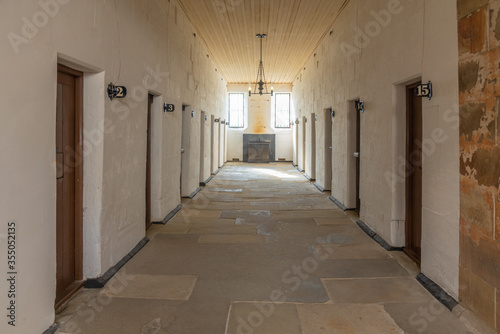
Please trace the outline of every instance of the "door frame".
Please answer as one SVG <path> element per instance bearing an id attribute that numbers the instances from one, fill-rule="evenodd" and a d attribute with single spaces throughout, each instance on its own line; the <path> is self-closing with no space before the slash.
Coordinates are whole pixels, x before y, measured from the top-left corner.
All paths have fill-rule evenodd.
<path id="1" fill-rule="evenodd" d="M 83 166 L 84 162 L 83 139 L 84 132 L 83 125 L 83 101 L 84 97 L 83 86 L 83 73 L 70 68 L 61 64 L 57 64 L 57 73 L 61 72 L 73 76 L 75 80 L 75 156 L 77 156 L 82 160 L 74 166 L 75 174 L 75 218 L 74 222 L 75 226 L 75 282 L 82 281 L 75 285 L 73 289 L 59 300 L 55 299 L 55 307 L 56 309 L 69 299 L 83 284 L 83 197 Z M 57 260 L 57 252 L 56 254 L 56 262 Z M 57 283 L 57 275 L 56 280 Z"/>

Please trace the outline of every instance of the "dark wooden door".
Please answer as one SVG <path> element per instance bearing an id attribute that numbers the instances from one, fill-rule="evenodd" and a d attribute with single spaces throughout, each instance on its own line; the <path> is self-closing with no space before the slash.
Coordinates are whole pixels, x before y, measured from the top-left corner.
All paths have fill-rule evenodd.
<path id="1" fill-rule="evenodd" d="M 420 263 L 421 257 L 422 214 L 422 140 L 423 134 L 422 99 L 416 96 L 414 90 L 419 83 L 407 87 L 407 136 L 406 140 L 407 146 L 407 159 L 406 198 L 406 253 L 418 263 Z"/>
<path id="2" fill-rule="evenodd" d="M 152 115 L 152 107 L 154 96 L 148 93 L 148 103 L 147 126 L 147 145 L 146 168 L 146 186 L 145 197 L 146 204 L 145 223 L 147 228 L 152 225 L 151 212 L 151 155 L 152 135 L 151 130 L 152 126 L 151 121 Z"/>
<path id="3" fill-rule="evenodd" d="M 217 167 L 216 169 L 220 168 L 222 165 L 222 160 L 221 156 L 222 152 L 222 124 L 219 117 L 218 130 L 218 138 L 217 163 Z"/>
<path id="4" fill-rule="evenodd" d="M 361 141 L 361 110 L 357 107 L 356 108 L 356 152 L 354 153 L 356 161 L 356 206 L 355 210 L 358 215 L 360 214 L 361 205 L 360 192 L 360 171 L 361 167 L 360 163 L 361 145 L 360 147 Z M 357 102 L 355 105 L 357 106 Z"/>
<path id="5" fill-rule="evenodd" d="M 299 160 L 299 119 L 297 118 L 294 125 L 295 127 L 295 159 L 296 167 L 298 167 L 300 165 Z"/>
<path id="6" fill-rule="evenodd" d="M 302 156 L 300 169 L 304 172 L 306 168 L 305 164 L 306 160 L 306 151 L 307 131 L 307 123 L 306 119 L 307 119 L 304 115 L 302 118 Z"/>
<path id="7" fill-rule="evenodd" d="M 215 144 L 216 142 L 215 137 L 216 133 L 215 122 L 215 116 L 211 115 L 210 119 L 211 137 L 211 142 L 210 147 L 211 145 L 210 154 L 210 170 L 211 176 L 214 172 L 215 174 L 216 168 L 214 167 L 215 163 Z"/>
<path id="8" fill-rule="evenodd" d="M 324 109 L 324 127 L 325 139 L 324 146 L 325 144 L 324 152 L 325 156 L 324 157 L 325 166 L 324 167 L 325 174 L 324 189 L 327 190 L 331 190 L 332 176 L 332 148 L 333 140 L 332 135 L 333 137 L 332 130 L 332 118 L 331 114 L 332 110 L 329 108 Z"/>
<path id="9" fill-rule="evenodd" d="M 83 166 L 81 143 L 80 139 L 82 123 L 82 74 L 61 66 L 58 68 L 57 83 L 56 128 L 56 174 L 57 181 L 56 244 L 57 263 L 56 284 L 56 306 L 81 286 L 82 272 L 82 188 Z"/>
<path id="10" fill-rule="evenodd" d="M 205 122 L 206 112 L 201 111 L 200 124 L 200 183 L 202 183 L 206 181 L 204 172 L 205 170 L 205 128 L 206 120 Z"/>
<path id="11" fill-rule="evenodd" d="M 315 181 L 316 177 L 316 119 L 317 117 L 315 113 L 311 113 L 310 121 L 311 131 L 311 146 L 310 167 L 309 176 L 311 180 L 311 181 Z"/>

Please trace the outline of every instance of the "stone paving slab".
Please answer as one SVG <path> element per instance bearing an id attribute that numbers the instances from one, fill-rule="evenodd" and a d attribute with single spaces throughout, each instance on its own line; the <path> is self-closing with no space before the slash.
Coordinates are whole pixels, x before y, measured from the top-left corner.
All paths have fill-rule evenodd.
<path id="1" fill-rule="evenodd" d="M 246 234 L 205 234 L 200 237 L 199 243 L 210 244 L 266 244 L 266 237 L 262 235 Z"/>
<path id="2" fill-rule="evenodd" d="M 243 191 L 243 189 L 239 189 L 221 188 L 212 188 L 208 187 L 207 189 L 206 187 L 206 191 L 212 192 L 229 193 L 239 193 Z"/>
<path id="3" fill-rule="evenodd" d="M 110 289 L 104 290 L 102 296 L 117 298 L 155 299 L 172 300 L 189 300 L 198 278 L 194 276 L 168 275 L 124 275 L 124 279 L 128 283 L 121 289 L 116 290 Z"/>
<path id="4" fill-rule="evenodd" d="M 193 234 L 257 234 L 257 227 L 248 225 L 246 226 L 212 226 L 192 225 L 189 229 L 188 233 Z"/>
<path id="5" fill-rule="evenodd" d="M 250 206 L 255 207 L 269 206 L 270 207 L 278 207 L 287 205 L 287 203 L 283 201 L 263 201 L 259 202 L 250 202 Z"/>
<path id="6" fill-rule="evenodd" d="M 335 259 L 385 259 L 390 258 L 390 255 L 382 248 L 377 244 L 373 242 L 374 243 L 352 244 L 324 244 L 315 246 L 317 253 L 329 253 L 328 259 L 334 260 Z"/>
<path id="7" fill-rule="evenodd" d="M 185 224 L 170 224 L 170 223 L 166 225 L 159 231 L 159 233 L 168 234 L 184 234 L 188 233 L 190 226 L 191 225 Z"/>
<path id="8" fill-rule="evenodd" d="M 222 210 L 211 210 L 207 208 L 208 209 L 192 209 L 182 208 L 181 210 L 174 218 L 181 216 L 194 217 L 216 218 L 220 217 L 221 211 Z"/>
<path id="9" fill-rule="evenodd" d="M 311 225 L 315 222 L 313 218 L 287 218 L 265 217 L 260 217 L 256 218 L 236 218 L 235 225 L 258 225 L 281 224 L 294 224 L 298 223 L 302 224 Z"/>
<path id="10" fill-rule="evenodd" d="M 409 277 L 410 273 L 406 270 L 394 259 L 372 259 L 368 260 L 364 259 L 359 260 L 327 260 L 320 268 L 318 274 L 320 277 L 327 278 L 367 278 L 374 277 L 372 278 L 393 277 Z"/>
<path id="11" fill-rule="evenodd" d="M 267 199 L 277 199 L 282 198 L 285 194 L 285 196 L 289 196 L 291 198 L 304 197 L 309 196 L 314 193 L 309 192 L 305 193 L 301 192 L 299 193 L 293 190 L 288 190 L 290 191 L 278 192 L 269 192 L 271 191 L 264 192 L 252 191 L 254 192 L 236 194 L 235 196 L 238 198 L 242 198 L 244 201 L 249 200 L 254 202 L 256 198 Z"/>
<path id="12" fill-rule="evenodd" d="M 237 220 L 233 219 L 210 218 L 204 217 L 194 217 L 180 216 L 176 216 L 166 224 L 188 224 L 195 225 L 216 224 L 235 224 Z"/>
<path id="13" fill-rule="evenodd" d="M 204 205 L 211 202 L 242 202 L 243 200 L 242 198 L 238 198 L 236 197 L 232 194 L 226 194 L 222 195 L 216 194 L 211 194 L 202 191 L 198 196 L 186 203 L 190 206 Z"/>
<path id="14" fill-rule="evenodd" d="M 79 311 L 70 320 L 66 321 L 56 333 L 59 334 L 82 334 L 86 333 L 99 334 L 142 334 L 142 329 L 154 319 L 161 319 L 161 329 L 155 334 L 164 334 L 171 333 L 167 328 L 176 321 L 176 314 L 179 307 L 185 301 L 175 301 L 113 298 L 108 300 L 105 305 L 99 304 L 97 299 L 91 301 L 91 304 L 81 304 Z M 91 305 L 97 305 L 97 307 Z"/>
<path id="15" fill-rule="evenodd" d="M 327 235 L 318 237 L 318 243 L 323 244 L 339 245 L 358 244 L 371 244 L 375 246 L 376 242 L 364 233 L 357 231 L 353 233 L 347 232 L 341 232 L 343 231 L 337 232 L 332 228 L 333 231 Z M 320 227 L 325 228 L 325 225 L 320 225 Z"/>
<path id="16" fill-rule="evenodd" d="M 245 333 L 262 334 L 302 334 L 297 310 L 294 304 L 255 303 L 254 303 L 233 303 L 229 313 L 226 334 L 241 334 Z"/>
<path id="17" fill-rule="evenodd" d="M 351 220 L 350 220 L 346 217 L 338 217 L 332 218 L 329 217 L 325 218 L 314 218 L 316 223 L 321 226 L 326 225 L 349 225 L 353 224 Z"/>
<path id="18" fill-rule="evenodd" d="M 246 209 L 244 208 L 252 209 L 252 206 L 250 204 L 239 202 L 235 202 L 232 201 L 228 202 L 207 202 L 202 204 L 196 205 L 190 205 L 190 208 L 204 210 L 216 210 L 220 211 L 225 210 L 229 210 Z"/>
<path id="19" fill-rule="evenodd" d="M 271 211 L 271 216 L 278 217 L 302 218 L 316 218 L 331 217 L 346 218 L 343 212 L 339 210 L 301 210 L 299 211 Z"/>
<path id="20" fill-rule="evenodd" d="M 297 306 L 302 328 L 302 334 L 345 334 L 349 333 L 356 334 L 388 334 L 392 333 L 397 334 L 404 334 L 404 332 L 385 311 L 383 306 L 374 304 L 345 304 L 341 305 L 317 304 L 299 304 Z"/>
<path id="21" fill-rule="evenodd" d="M 384 308 L 404 331 L 409 334 L 473 334 L 461 322 L 457 321 L 457 317 L 436 300 L 426 303 L 385 304 Z"/>
<path id="22" fill-rule="evenodd" d="M 326 291 L 333 303 L 401 303 L 424 302 L 430 302 L 435 299 L 412 277 L 403 277 L 399 278 L 348 279 L 322 279 Z"/>
<path id="23" fill-rule="evenodd" d="M 226 211 L 222 211 L 220 218 L 232 219 L 241 218 L 248 218 L 265 217 L 269 217 L 270 215 L 270 211 L 268 210 L 230 210 L 232 211 L 227 210 Z"/>

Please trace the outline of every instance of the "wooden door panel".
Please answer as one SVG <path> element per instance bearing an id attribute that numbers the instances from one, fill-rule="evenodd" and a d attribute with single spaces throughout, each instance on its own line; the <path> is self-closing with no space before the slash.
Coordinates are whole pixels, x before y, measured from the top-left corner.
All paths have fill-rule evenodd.
<path id="1" fill-rule="evenodd" d="M 56 206 L 56 259 L 57 263 L 56 270 L 56 304 L 69 295 L 76 281 L 81 280 L 81 187 L 82 177 L 81 172 L 83 163 L 81 154 L 80 143 L 81 110 L 78 106 L 81 101 L 81 84 L 74 75 L 63 71 L 58 71 L 57 80 L 56 125 L 56 181 L 57 187 Z"/>
<path id="2" fill-rule="evenodd" d="M 361 206 L 360 193 L 360 164 L 361 154 L 360 150 L 361 138 L 361 112 L 356 106 L 356 151 L 358 155 L 356 158 L 356 208 L 355 210 L 359 216 L 360 213 Z"/>
<path id="3" fill-rule="evenodd" d="M 331 109 L 328 108 L 324 110 L 324 118 L 325 130 L 324 128 L 325 136 L 325 145 L 324 149 L 325 155 L 324 159 L 325 163 L 324 169 L 325 171 L 325 179 L 324 190 L 331 190 L 332 176 L 332 147 L 333 143 L 332 122 Z"/>
<path id="4" fill-rule="evenodd" d="M 152 137 L 151 128 L 152 124 L 151 118 L 153 99 L 154 99 L 153 95 L 149 94 L 148 97 L 148 103 L 147 126 L 147 144 L 146 167 L 146 180 L 145 199 L 146 205 L 145 222 L 146 228 L 152 225 L 151 208 L 151 153 Z"/>
<path id="5" fill-rule="evenodd" d="M 58 73 L 58 90 L 62 96 L 58 98 L 57 113 L 57 132 L 56 147 L 58 156 L 63 159 L 56 161 L 62 171 L 62 176 L 57 179 L 57 194 L 58 214 L 57 218 L 58 244 L 59 247 L 57 251 L 58 259 L 58 280 L 57 289 L 60 294 L 70 285 L 74 282 L 75 274 L 74 252 L 75 246 L 74 223 L 75 225 L 75 179 L 74 164 L 71 160 L 71 156 L 75 154 L 75 112 L 74 108 L 75 94 L 75 85 L 73 76 L 62 73 Z"/>
<path id="6" fill-rule="evenodd" d="M 406 192 L 406 243 L 405 252 L 419 264 L 421 260 L 422 211 L 422 185 L 423 181 L 422 166 L 422 161 L 423 157 L 422 152 L 423 126 L 422 103 L 422 99 L 416 96 L 414 90 L 419 83 L 407 87 L 407 158 L 408 164 L 407 169 Z"/>
<path id="7" fill-rule="evenodd" d="M 302 118 L 302 152 L 301 170 L 305 171 L 306 167 L 305 165 L 306 159 L 306 151 L 307 131 L 307 127 L 306 118 L 304 115 Z"/>
<path id="8" fill-rule="evenodd" d="M 200 176 L 199 180 L 202 184 L 205 180 L 205 126 L 206 122 L 205 120 L 206 114 L 205 112 L 201 112 L 200 121 Z"/>

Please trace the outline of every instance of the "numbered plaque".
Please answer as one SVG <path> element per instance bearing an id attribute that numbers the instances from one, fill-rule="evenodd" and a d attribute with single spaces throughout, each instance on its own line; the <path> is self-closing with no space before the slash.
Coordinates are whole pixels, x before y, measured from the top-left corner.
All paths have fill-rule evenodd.
<path id="1" fill-rule="evenodd" d="M 426 84 L 422 84 L 416 87 L 415 89 L 415 93 L 417 97 L 426 97 L 430 100 L 431 100 L 433 93 L 432 87 L 432 83 L 430 81 Z"/>
<path id="2" fill-rule="evenodd" d="M 109 98 L 112 100 L 114 98 L 125 98 L 127 95 L 127 90 L 125 86 L 116 86 L 112 84 L 114 83 L 110 83 L 107 90 Z"/>
<path id="3" fill-rule="evenodd" d="M 175 110 L 175 105 L 173 104 L 169 104 L 165 103 L 164 106 L 164 110 L 165 114 L 167 112 L 174 112 Z"/>

